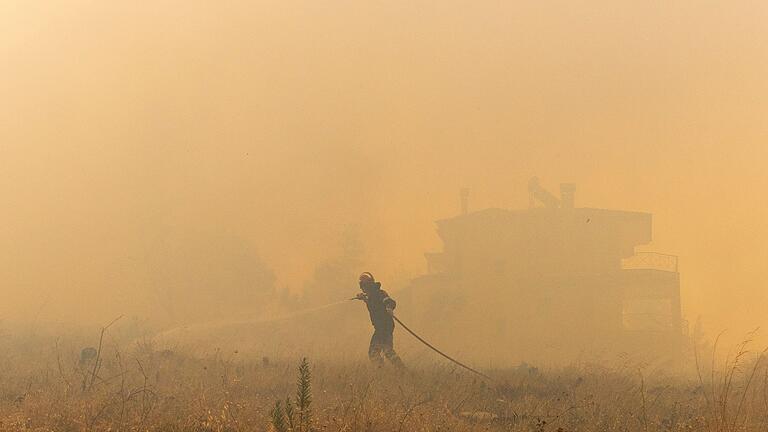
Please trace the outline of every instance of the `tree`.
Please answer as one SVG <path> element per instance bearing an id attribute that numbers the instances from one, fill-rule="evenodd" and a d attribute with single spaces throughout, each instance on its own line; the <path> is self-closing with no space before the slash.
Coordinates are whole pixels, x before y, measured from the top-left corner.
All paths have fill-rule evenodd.
<path id="1" fill-rule="evenodd" d="M 274 294 L 275 277 L 272 271 L 261 259 L 253 247 L 241 237 L 220 233 L 183 232 L 177 235 L 167 236 L 152 249 L 150 260 L 150 281 L 161 307 L 172 321 L 193 321 L 254 312 Z"/>
<path id="2" fill-rule="evenodd" d="M 343 230 L 339 238 L 338 247 L 340 251 L 339 255 L 320 263 L 316 268 L 312 278 L 304 287 L 304 301 L 311 304 L 325 304 L 341 300 L 349 297 L 355 293 L 356 287 L 355 283 L 364 262 L 364 246 L 360 238 L 359 229 L 356 225 L 348 225 Z"/>

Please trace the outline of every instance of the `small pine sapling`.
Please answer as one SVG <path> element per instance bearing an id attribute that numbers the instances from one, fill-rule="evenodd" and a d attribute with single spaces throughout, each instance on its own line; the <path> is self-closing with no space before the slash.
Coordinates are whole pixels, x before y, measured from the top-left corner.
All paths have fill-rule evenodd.
<path id="1" fill-rule="evenodd" d="M 298 410 L 299 430 L 301 432 L 309 432 L 311 429 L 311 405 L 312 401 L 311 384 L 311 372 L 309 363 L 306 357 L 301 360 L 298 370 L 299 372 L 297 383 L 296 405 Z"/>
<path id="2" fill-rule="evenodd" d="M 271 412 L 271 422 L 273 429 L 277 432 L 288 432 L 289 430 L 285 422 L 285 417 L 283 409 L 281 405 L 281 401 L 279 400 L 275 402 L 275 406 Z"/>

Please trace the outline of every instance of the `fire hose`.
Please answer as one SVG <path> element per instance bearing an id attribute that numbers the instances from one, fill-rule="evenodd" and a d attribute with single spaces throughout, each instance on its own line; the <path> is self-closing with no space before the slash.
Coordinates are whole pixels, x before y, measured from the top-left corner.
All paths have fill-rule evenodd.
<path id="1" fill-rule="evenodd" d="M 405 330 L 415 338 L 423 344 L 432 350 L 453 363 L 461 367 L 490 381 L 495 381 L 491 377 L 470 367 L 446 354 L 431 344 L 416 333 L 412 330 L 405 324 L 396 316 L 392 313 L 392 318 Z M 353 298 L 349 300 L 358 300 L 358 298 Z"/>

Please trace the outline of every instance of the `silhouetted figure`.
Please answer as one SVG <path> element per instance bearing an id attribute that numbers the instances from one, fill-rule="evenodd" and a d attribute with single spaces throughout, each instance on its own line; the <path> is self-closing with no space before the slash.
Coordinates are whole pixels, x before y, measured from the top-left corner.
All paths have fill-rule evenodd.
<path id="1" fill-rule="evenodd" d="M 81 351 L 79 362 L 80 367 L 86 365 L 96 358 L 98 353 L 96 349 L 92 347 L 85 347 Z"/>
<path id="2" fill-rule="evenodd" d="M 371 273 L 367 272 L 360 275 L 359 282 L 360 288 L 363 292 L 358 294 L 355 298 L 365 302 L 370 315 L 371 321 L 374 327 L 374 333 L 372 336 L 369 348 L 369 357 L 374 363 L 382 364 L 382 353 L 394 365 L 399 368 L 404 367 L 403 362 L 396 353 L 393 348 L 393 336 L 394 328 L 393 311 L 396 307 L 396 303 L 385 291 L 381 289 L 381 284 L 375 280 Z"/>

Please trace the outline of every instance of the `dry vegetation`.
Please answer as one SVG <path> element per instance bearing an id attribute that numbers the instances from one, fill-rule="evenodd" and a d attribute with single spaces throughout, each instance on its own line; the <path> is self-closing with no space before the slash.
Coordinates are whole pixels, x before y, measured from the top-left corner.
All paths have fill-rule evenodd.
<path id="1" fill-rule="evenodd" d="M 202 353 L 156 347 L 150 342 L 118 344 L 107 335 L 98 358 L 80 364 L 79 355 L 83 340 L 29 335 L 14 337 L 3 335 L 0 359 L 0 430 L 75 431 L 98 430 L 135 431 L 215 431 L 288 430 L 349 431 L 665 431 L 699 430 L 710 431 L 763 431 L 768 429 L 768 371 L 745 346 L 739 346 L 726 364 L 699 355 L 700 374 L 691 373 L 689 378 L 676 377 L 628 363 L 611 367 L 584 365 L 548 370 L 521 368 L 488 371 L 496 382 L 486 382 L 443 363 L 417 367 L 401 375 L 390 367 L 376 368 L 366 362 L 310 362 L 303 376 L 298 373 L 300 359 L 268 359 L 231 351 Z"/>

